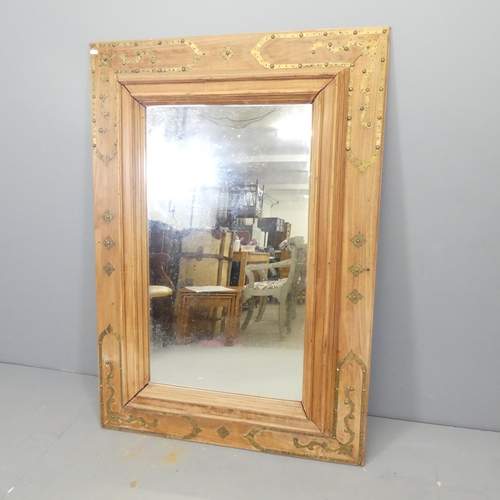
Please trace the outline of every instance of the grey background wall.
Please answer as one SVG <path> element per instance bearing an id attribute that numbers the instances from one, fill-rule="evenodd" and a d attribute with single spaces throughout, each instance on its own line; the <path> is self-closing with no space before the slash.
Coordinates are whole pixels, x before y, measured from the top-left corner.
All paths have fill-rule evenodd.
<path id="1" fill-rule="evenodd" d="M 497 364 L 500 353 L 500 277 L 499 254 L 500 173 L 497 151 L 500 102 L 497 89 L 500 81 L 497 48 L 498 3 L 486 0 L 471 4 L 433 0 L 325 1 L 257 0 L 243 3 L 225 0 L 180 2 L 120 0 L 73 2 L 60 0 L 3 0 L 0 9 L 0 247 L 0 361 L 91 374 L 96 374 L 95 310 L 88 44 L 92 41 L 386 25 L 393 27 L 373 349 L 370 413 L 374 415 L 500 431 L 500 395 Z"/>

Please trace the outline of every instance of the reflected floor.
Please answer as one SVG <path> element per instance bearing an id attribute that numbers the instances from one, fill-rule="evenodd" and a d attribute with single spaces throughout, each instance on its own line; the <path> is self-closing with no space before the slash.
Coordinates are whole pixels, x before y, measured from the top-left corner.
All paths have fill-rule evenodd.
<path id="1" fill-rule="evenodd" d="M 303 362 L 303 337 L 305 308 L 304 304 L 297 305 L 297 314 L 292 323 L 292 332 L 280 341 L 278 322 L 278 304 L 269 304 L 261 321 L 256 323 L 254 317 L 246 329 L 241 331 L 233 346 L 224 346 L 224 337 L 219 335 L 209 340 L 200 340 L 188 345 L 171 344 L 163 348 L 158 344 L 153 344 L 151 356 L 151 378 L 153 382 L 236 393 L 300 401 L 302 396 Z M 243 311 L 240 322 L 243 323 L 247 311 Z"/>

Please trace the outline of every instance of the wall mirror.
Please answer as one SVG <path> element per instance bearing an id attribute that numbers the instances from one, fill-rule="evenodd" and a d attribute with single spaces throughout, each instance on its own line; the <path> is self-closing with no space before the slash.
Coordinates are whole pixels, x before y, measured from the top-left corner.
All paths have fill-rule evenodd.
<path id="1" fill-rule="evenodd" d="M 107 427 L 285 455 L 360 465 L 364 462 L 385 105 L 389 28 L 354 29 L 91 43 L 92 114 L 101 425 Z"/>

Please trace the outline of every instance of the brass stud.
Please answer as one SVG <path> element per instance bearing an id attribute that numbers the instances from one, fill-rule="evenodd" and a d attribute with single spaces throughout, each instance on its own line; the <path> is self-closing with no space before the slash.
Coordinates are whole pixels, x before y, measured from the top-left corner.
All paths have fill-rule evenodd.
<path id="1" fill-rule="evenodd" d="M 351 386 L 349 389 L 350 391 L 354 391 L 355 390 L 354 387 Z"/>
<path id="2" fill-rule="evenodd" d="M 140 53 L 139 50 L 138 52 L 137 50 L 136 55 L 138 55 L 139 57 Z"/>
<path id="3" fill-rule="evenodd" d="M 333 43 L 332 45 L 332 42 L 329 42 L 328 45 L 330 47 L 332 47 Z"/>
<path id="4" fill-rule="evenodd" d="M 96 144 L 94 142 L 93 147 L 96 148 Z"/>
<path id="5" fill-rule="evenodd" d="M 344 402 L 346 405 L 349 404 L 349 400 L 346 399 Z"/>
<path id="6" fill-rule="evenodd" d="M 349 91 L 353 92 L 351 91 L 353 91 L 353 87 L 349 87 Z"/>
<path id="7" fill-rule="evenodd" d="M 353 118 L 351 116 L 347 116 L 347 120 L 349 121 Z"/>
<path id="8" fill-rule="evenodd" d="M 181 43 L 184 43 L 186 41 L 183 39 L 181 39 Z"/>
<path id="9" fill-rule="evenodd" d="M 368 122 L 367 125 L 367 127 L 371 127 L 371 122 Z"/>
<path id="10" fill-rule="evenodd" d="M 344 432 L 347 432 L 345 433 L 349 432 L 349 429 L 348 428 L 344 428 Z"/>
<path id="11" fill-rule="evenodd" d="M 380 145 L 376 145 L 375 147 L 378 151 L 380 149 Z"/>
<path id="12" fill-rule="evenodd" d="M 96 119 L 93 119 L 92 122 L 95 123 L 96 123 Z"/>
<path id="13" fill-rule="evenodd" d="M 157 42 L 159 46 L 160 45 L 162 44 L 162 43 L 161 39 L 160 41 Z"/>
<path id="14" fill-rule="evenodd" d="M 351 62 L 350 67 L 354 67 L 354 63 L 352 63 Z"/>
<path id="15" fill-rule="evenodd" d="M 347 151 L 350 151 L 351 149 L 348 145 L 346 148 Z"/>
<path id="16" fill-rule="evenodd" d="M 363 437 L 363 433 L 360 433 L 360 437 Z"/>
<path id="17" fill-rule="evenodd" d="M 182 67 L 182 71 L 186 71 L 186 67 Z"/>
<path id="18" fill-rule="evenodd" d="M 324 31 L 323 36 L 327 36 L 327 32 L 325 32 Z"/>
<path id="19" fill-rule="evenodd" d="M 344 46 L 344 50 L 347 51 L 349 50 L 349 47 L 348 46 Z"/>
<path id="20" fill-rule="evenodd" d="M 356 417 L 354 415 L 350 415 L 350 419 L 354 419 Z"/>
<path id="21" fill-rule="evenodd" d="M 274 39 L 275 37 L 275 36 L 273 33 L 271 36 L 271 39 Z"/>
<path id="22" fill-rule="evenodd" d="M 360 109 L 362 111 L 364 111 L 365 107 L 364 109 L 364 106 L 360 106 L 359 110 Z"/>
<path id="23" fill-rule="evenodd" d="M 365 90 L 366 92 L 370 92 L 370 88 L 366 88 Z"/>
<path id="24" fill-rule="evenodd" d="M 300 68 L 302 68 L 302 64 L 299 63 L 298 66 Z"/>
<path id="25" fill-rule="evenodd" d="M 116 47 L 116 43 L 112 43 L 112 46 L 115 47 Z"/>
<path id="26" fill-rule="evenodd" d="M 362 72 L 364 74 L 366 74 L 366 69 L 363 69 Z"/>
<path id="27" fill-rule="evenodd" d="M 384 89 L 385 88 L 381 87 L 380 86 L 379 91 L 383 91 Z"/>
<path id="28" fill-rule="evenodd" d="M 103 133 L 101 132 L 103 132 L 103 128 L 99 128 L 99 132 Z"/>
<path id="29" fill-rule="evenodd" d="M 381 58 L 381 62 L 385 62 L 385 58 Z"/>
<path id="30" fill-rule="evenodd" d="M 384 28 L 382 31 L 383 34 L 386 34 L 387 32 L 386 28 L 385 30 Z"/>
<path id="31" fill-rule="evenodd" d="M 93 97 L 95 100 L 96 96 L 97 95 L 92 95 L 92 99 Z"/>
<path id="32" fill-rule="evenodd" d="M 122 61 L 122 65 L 125 65 L 127 63 L 124 61 Z"/>
<path id="33" fill-rule="evenodd" d="M 352 32 L 354 33 L 352 34 L 357 35 L 358 33 L 358 31 L 356 30 Z"/>
<path id="34" fill-rule="evenodd" d="M 329 63 L 327 62 L 325 62 L 324 66 L 327 67 L 328 67 Z"/>
<path id="35" fill-rule="evenodd" d="M 106 265 L 103 266 L 103 270 L 108 274 L 108 276 L 112 274 L 115 270 L 115 269 L 109 261 Z"/>
<path id="36" fill-rule="evenodd" d="M 138 46 L 138 42 L 135 42 L 134 45 L 137 46 Z"/>
<path id="37" fill-rule="evenodd" d="M 315 54 L 315 50 L 313 48 L 311 51 L 312 54 Z"/>
<path id="38" fill-rule="evenodd" d="M 270 67 L 272 70 L 274 68 L 274 64 L 271 64 Z"/>
<path id="39" fill-rule="evenodd" d="M 107 57 L 103 57 L 103 61 L 107 61 Z"/>
<path id="40" fill-rule="evenodd" d="M 364 409 L 361 409 L 361 413 L 364 413 Z"/>
<path id="41" fill-rule="evenodd" d="M 355 288 L 347 297 L 353 304 L 357 304 L 363 297 Z"/>
<path id="42" fill-rule="evenodd" d="M 382 116 L 380 114 L 377 118 L 378 120 L 382 120 Z"/>
<path id="43" fill-rule="evenodd" d="M 299 37 L 303 37 L 303 33 L 301 33 L 300 32 Z"/>

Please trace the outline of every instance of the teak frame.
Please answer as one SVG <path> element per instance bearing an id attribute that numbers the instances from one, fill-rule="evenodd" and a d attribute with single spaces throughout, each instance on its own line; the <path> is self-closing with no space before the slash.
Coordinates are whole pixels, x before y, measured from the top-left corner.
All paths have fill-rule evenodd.
<path id="1" fill-rule="evenodd" d="M 273 453 L 360 465 L 364 463 L 375 275 L 389 35 L 388 27 L 337 30 L 100 43 L 91 44 L 93 157 L 95 192 L 95 224 L 101 424 L 107 428 L 122 429 Z M 304 376 L 302 402 L 246 396 L 150 383 L 149 371 L 149 325 L 147 224 L 145 182 L 145 107 L 153 104 L 236 104 L 313 103 L 313 113 Z"/>

